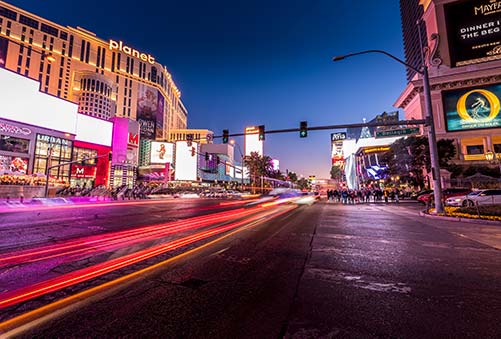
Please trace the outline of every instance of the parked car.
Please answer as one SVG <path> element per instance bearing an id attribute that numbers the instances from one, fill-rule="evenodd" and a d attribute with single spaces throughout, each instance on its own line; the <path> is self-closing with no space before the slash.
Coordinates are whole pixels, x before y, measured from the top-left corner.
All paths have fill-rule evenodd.
<path id="1" fill-rule="evenodd" d="M 449 206 L 472 206 L 476 205 L 497 204 L 501 204 L 501 190 L 497 189 L 487 189 L 473 192 L 465 196 L 459 196 L 448 198 L 445 203 Z"/>
<path id="2" fill-rule="evenodd" d="M 471 189 L 467 188 L 447 188 L 449 189 L 444 189 L 442 192 L 442 198 L 444 202 L 445 202 L 447 198 L 458 196 L 464 196 L 470 193 L 471 193 Z M 425 194 L 420 195 L 417 199 L 419 201 L 424 204 L 432 203 L 434 199 L 434 192 L 432 191 L 431 193 Z"/>
<path id="3" fill-rule="evenodd" d="M 410 194 L 410 198 L 416 200 L 418 199 L 418 197 L 424 194 L 428 194 L 433 192 L 433 190 L 422 190 L 418 192 L 413 192 Z"/>

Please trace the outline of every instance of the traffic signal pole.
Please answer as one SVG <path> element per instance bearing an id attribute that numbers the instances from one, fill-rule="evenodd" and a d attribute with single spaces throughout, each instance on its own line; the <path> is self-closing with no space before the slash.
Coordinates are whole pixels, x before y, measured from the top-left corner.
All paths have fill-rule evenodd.
<path id="1" fill-rule="evenodd" d="M 427 121 L 426 119 L 414 119 L 412 120 L 403 120 L 395 122 L 389 122 L 361 123 L 351 124 L 329 125 L 308 127 L 307 129 L 308 131 L 329 130 L 343 129 L 363 127 L 372 127 L 391 126 L 414 125 L 425 125 Z M 288 129 L 266 130 L 264 134 L 271 134 L 286 133 L 299 132 L 302 130 L 299 128 L 292 128 Z M 258 131 L 251 133 L 236 133 L 226 135 L 229 137 L 244 136 L 248 134 L 259 134 L 259 132 Z M 219 136 L 215 136 L 212 138 L 223 138 L 223 134 Z"/>

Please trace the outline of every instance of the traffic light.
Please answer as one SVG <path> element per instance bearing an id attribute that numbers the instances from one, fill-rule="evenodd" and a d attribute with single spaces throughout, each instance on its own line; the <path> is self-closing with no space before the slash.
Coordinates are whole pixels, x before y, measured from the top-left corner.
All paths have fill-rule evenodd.
<path id="1" fill-rule="evenodd" d="M 111 150 L 108 154 L 108 160 L 111 161 L 112 161 L 112 154 Z"/>
<path id="2" fill-rule="evenodd" d="M 228 143 L 229 139 L 229 131 L 228 129 L 224 129 L 223 132 L 223 136 L 222 141 L 224 144 Z"/>
<path id="3" fill-rule="evenodd" d="M 192 146 L 191 151 L 191 155 L 194 156 L 195 156 L 196 151 L 194 146 L 193 148 Z"/>
<path id="4" fill-rule="evenodd" d="M 261 125 L 257 128 L 259 128 L 259 139 L 260 141 L 264 141 L 265 139 L 265 126 L 263 125 Z"/>
<path id="5" fill-rule="evenodd" d="M 186 137 L 187 142 L 187 146 L 190 147 L 192 146 L 193 138 L 193 134 L 187 134 Z"/>
<path id="6" fill-rule="evenodd" d="M 205 161 L 208 162 L 209 160 L 209 156 L 208 152 L 205 152 Z"/>
<path id="7" fill-rule="evenodd" d="M 308 133 L 307 126 L 307 121 L 301 121 L 300 124 L 300 138 L 304 138 L 307 137 Z"/>

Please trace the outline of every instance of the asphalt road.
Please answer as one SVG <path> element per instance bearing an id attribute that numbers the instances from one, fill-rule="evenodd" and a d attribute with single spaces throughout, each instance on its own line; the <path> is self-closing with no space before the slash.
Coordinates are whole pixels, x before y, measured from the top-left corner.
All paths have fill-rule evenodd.
<path id="1" fill-rule="evenodd" d="M 166 264 L 125 283 L 80 300 L 17 332 L 19 337 L 153 337 L 176 338 L 379 338 L 383 337 L 422 338 L 499 338 L 501 334 L 501 227 L 452 222 L 422 218 L 418 214 L 419 208 L 414 205 L 344 205 L 322 203 L 301 207 L 251 228 L 244 229 L 196 251 L 180 253 Z"/>

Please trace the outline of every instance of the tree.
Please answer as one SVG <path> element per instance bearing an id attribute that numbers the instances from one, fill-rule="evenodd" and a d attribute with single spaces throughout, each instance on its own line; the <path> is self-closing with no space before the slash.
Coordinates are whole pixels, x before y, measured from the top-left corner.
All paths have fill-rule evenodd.
<path id="1" fill-rule="evenodd" d="M 295 172 L 289 171 L 288 175 L 289 179 L 292 183 L 296 183 L 298 181 L 298 177 L 296 173 Z"/>
<path id="2" fill-rule="evenodd" d="M 332 179 L 340 181 L 342 181 L 344 173 L 341 167 L 336 165 L 333 165 L 331 168 L 330 174 L 331 178 Z"/>
<path id="3" fill-rule="evenodd" d="M 261 156 L 256 152 L 251 152 L 251 154 L 245 157 L 245 165 L 248 169 L 251 177 L 251 181 L 254 187 L 258 182 L 259 178 L 263 176 L 267 176 L 271 173 L 273 173 L 273 166 L 271 157 L 267 156 Z"/>

